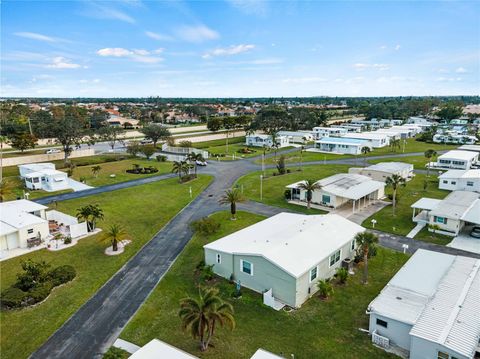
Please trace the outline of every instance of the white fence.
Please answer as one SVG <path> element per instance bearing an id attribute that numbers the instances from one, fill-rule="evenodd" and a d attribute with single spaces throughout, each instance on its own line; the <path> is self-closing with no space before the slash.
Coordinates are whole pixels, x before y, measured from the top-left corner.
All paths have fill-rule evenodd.
<path id="1" fill-rule="evenodd" d="M 63 150 L 62 152 L 49 154 L 42 154 L 21 156 L 15 157 L 3 158 L 1 165 L 6 167 L 30 163 L 47 162 L 64 159 L 64 155 Z M 84 149 L 72 151 L 69 158 L 73 158 L 91 156 L 95 155 L 94 148 Z"/>
<path id="2" fill-rule="evenodd" d="M 188 147 L 172 147 L 165 143 L 162 146 L 162 151 L 185 156 L 190 153 L 201 154 L 203 158 L 208 159 L 209 154 L 208 151 L 204 151 L 199 149 Z"/>

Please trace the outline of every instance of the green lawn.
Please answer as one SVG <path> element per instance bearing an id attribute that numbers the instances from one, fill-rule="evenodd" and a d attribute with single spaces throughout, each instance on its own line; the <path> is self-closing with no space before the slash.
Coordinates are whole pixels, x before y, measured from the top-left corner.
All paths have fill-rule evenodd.
<path id="1" fill-rule="evenodd" d="M 417 240 L 421 240 L 423 241 L 441 245 L 445 245 L 449 243 L 453 240 L 453 237 L 440 234 L 431 232 L 425 227 L 415 236 L 416 241 Z"/>
<path id="2" fill-rule="evenodd" d="M 23 156 L 27 156 L 40 154 L 44 154 L 46 150 L 38 149 L 36 150 L 28 150 L 23 152 L 14 150 L 12 151 L 4 151 L 3 156 L 3 158 L 9 158 Z"/>
<path id="3" fill-rule="evenodd" d="M 182 331 L 178 312 L 180 298 L 198 295 L 197 286 L 198 278 L 194 273 L 195 267 L 203 258 L 203 245 L 263 219 L 259 216 L 243 212 L 239 212 L 237 221 L 229 221 L 229 212 L 220 212 L 212 215 L 222 223 L 219 232 L 210 236 L 195 235 L 168 272 L 122 333 L 121 338 L 142 346 L 152 339 L 157 338 L 202 358 L 249 358 L 260 347 L 290 359 L 292 353 L 297 358 L 394 358 L 396 357 L 373 346 L 368 336 L 357 328 L 368 328 L 368 317 L 364 314 L 368 305 L 408 258 L 406 255 L 379 248 L 378 255 L 369 261 L 370 278 L 368 286 L 362 285 L 360 273 L 350 278 L 346 286 L 335 286 L 335 294 L 327 301 L 322 301 L 315 296 L 305 303 L 300 309 L 290 313 L 282 311 L 278 312 L 264 305 L 260 294 L 244 289 L 242 298 L 238 300 L 229 299 L 234 289 L 227 281 L 219 278 L 215 279 L 213 284 L 219 287 L 223 296 L 233 304 L 235 312 L 236 328 L 232 331 L 219 328 L 213 340 L 214 347 L 203 353 L 198 350 L 198 342 Z"/>
<path id="4" fill-rule="evenodd" d="M 438 182 L 435 175 L 430 175 L 427 190 L 423 190 L 424 181 L 427 177 L 422 174 L 416 174 L 413 180 L 407 182 L 406 187 L 402 187 L 398 190 L 396 212 L 394 216 L 392 206 L 387 206 L 375 214 L 364 221 L 362 225 L 367 228 L 372 228 L 371 220 L 375 219 L 377 222 L 374 228 L 382 231 L 402 235 L 408 234 L 416 225 L 412 220 L 412 210 L 411 205 L 422 197 L 426 197 L 442 199 L 450 192 L 438 189 Z M 440 236 L 439 239 L 431 238 L 430 242 L 440 241 Z M 391 189 L 387 187 L 386 191 L 387 195 L 391 193 Z"/>
<path id="5" fill-rule="evenodd" d="M 393 158 L 387 158 L 374 160 L 370 160 L 369 163 L 373 164 L 381 162 L 404 162 L 408 163 L 413 164 L 415 169 L 427 170 L 426 169 L 426 165 L 428 162 L 432 162 L 432 160 L 429 160 L 423 156 L 407 156 L 409 157 Z M 436 174 L 436 170 L 432 169 L 431 172 L 432 174 Z"/>
<path id="6" fill-rule="evenodd" d="M 239 188 L 243 188 L 244 196 L 248 199 L 279 207 L 287 208 L 296 211 L 306 213 L 327 213 L 323 211 L 314 209 L 308 210 L 302 206 L 287 203 L 284 196 L 286 185 L 297 182 L 301 180 L 310 179 L 318 180 L 338 173 L 347 173 L 350 166 L 346 165 L 315 165 L 313 166 L 304 166 L 302 171 L 292 168 L 292 172 L 288 174 L 276 176 L 271 175 L 277 170 L 266 170 L 267 177 L 263 181 L 263 200 L 260 199 L 260 179 L 261 171 L 250 173 L 240 178 L 236 183 Z"/>
<path id="7" fill-rule="evenodd" d="M 88 204 L 99 204 L 105 214 L 105 220 L 97 224 L 101 228 L 106 228 L 113 223 L 124 224 L 132 242 L 122 255 L 112 257 L 102 254 L 108 244 L 99 242 L 97 236 L 81 240 L 76 246 L 57 252 L 51 252 L 45 249 L 5 261 L 0 262 L 1 278 L 0 287 L 2 291 L 11 285 L 20 269 L 20 262 L 28 258 L 47 261 L 54 267 L 67 264 L 74 266 L 78 276 L 71 282 L 54 290 L 48 299 L 35 307 L 12 311 L 1 311 L 0 316 L 0 327 L 2 334 L 0 340 L 0 350 L 4 359 L 15 358 L 26 358 L 36 349 L 84 303 L 130 258 L 160 229 L 191 200 L 188 187 L 192 187 L 193 196 L 197 196 L 211 182 L 211 177 L 202 175 L 196 180 L 183 184 L 178 184 L 177 178 L 108 193 L 58 203 L 58 210 L 75 216 L 78 207 Z"/>
<path id="8" fill-rule="evenodd" d="M 226 139 L 216 139 L 216 140 L 197 142 L 193 143 L 193 146 L 198 149 L 206 149 L 212 147 L 221 146 L 225 145 L 226 141 Z M 245 143 L 245 136 L 239 136 L 235 137 L 229 137 L 229 144 L 238 143 Z"/>

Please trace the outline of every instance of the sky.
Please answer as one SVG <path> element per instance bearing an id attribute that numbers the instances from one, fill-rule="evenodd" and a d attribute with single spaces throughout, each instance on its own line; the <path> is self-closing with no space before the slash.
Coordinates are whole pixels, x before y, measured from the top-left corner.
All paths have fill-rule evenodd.
<path id="1" fill-rule="evenodd" d="M 474 95 L 480 94 L 480 1 L 275 1 L 242 0 L 208 1 L 142 1 L 138 0 L 106 1 L 5 1 L 1 2 L 1 43 L 0 96 L 5 97 L 252 97 L 329 96 Z"/>

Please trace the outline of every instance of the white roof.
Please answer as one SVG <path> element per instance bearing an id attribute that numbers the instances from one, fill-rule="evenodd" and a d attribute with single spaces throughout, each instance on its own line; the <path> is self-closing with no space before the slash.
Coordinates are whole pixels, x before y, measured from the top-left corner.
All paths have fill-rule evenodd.
<path id="1" fill-rule="evenodd" d="M 439 179 L 447 179 L 445 178 L 454 179 L 461 179 L 459 178 L 468 179 L 480 179 L 480 169 L 474 169 L 470 170 L 449 170 L 439 176 Z"/>
<path id="2" fill-rule="evenodd" d="M 374 139 L 372 140 L 383 139 L 388 138 L 388 135 L 384 133 L 366 132 L 362 132 L 364 133 L 349 133 L 344 135 L 343 137 L 346 138 L 357 138 L 364 139 L 362 138 L 369 139 Z"/>
<path id="3" fill-rule="evenodd" d="M 410 334 L 444 346 L 466 357 L 473 357 L 475 351 L 479 342 L 480 334 L 480 260 L 471 258 L 457 256 L 440 282 L 434 295 L 427 305 L 410 332 Z"/>
<path id="4" fill-rule="evenodd" d="M 411 208 L 421 209 L 430 210 L 434 209 L 438 204 L 442 202 L 443 201 L 439 199 L 425 198 L 425 197 L 420 199 L 411 205 Z"/>
<path id="5" fill-rule="evenodd" d="M 19 168 L 22 168 L 27 169 L 31 171 L 39 172 L 47 169 L 51 169 L 55 170 L 55 164 L 53 163 L 32 163 L 30 164 L 26 164 L 18 165 Z"/>
<path id="6" fill-rule="evenodd" d="M 446 153 L 439 156 L 438 159 L 452 159 L 471 160 L 478 156 L 478 153 L 472 151 L 452 150 Z"/>
<path id="7" fill-rule="evenodd" d="M 250 359 L 282 359 L 282 357 L 276 355 L 262 349 L 258 349 Z"/>
<path id="8" fill-rule="evenodd" d="M 157 359 L 161 358 L 176 359 L 191 359 L 196 357 L 185 352 L 177 348 L 157 339 L 153 339 L 134 353 L 128 358 L 133 359 Z"/>
<path id="9" fill-rule="evenodd" d="M 1 215 L 0 220 L 0 235 L 4 235 L 15 232 L 19 229 L 36 224 L 46 222 L 46 220 L 28 212 L 33 212 L 48 208 L 48 207 L 23 199 L 19 200 L 0 203 L 0 211 Z"/>
<path id="10" fill-rule="evenodd" d="M 468 145 L 466 144 L 461 146 L 457 149 L 461 150 L 472 151 L 476 152 L 480 152 L 480 145 Z"/>
<path id="11" fill-rule="evenodd" d="M 280 213 L 204 246 L 204 248 L 227 253 L 260 256 L 271 262 L 288 273 L 297 278 L 299 277 L 353 239 L 356 234 L 364 231 L 364 228 L 336 214 L 318 215 L 308 215 L 285 213 Z"/>
<path id="12" fill-rule="evenodd" d="M 466 214 L 467 210 L 477 201 L 480 196 L 478 193 L 466 191 L 453 191 L 442 200 L 436 207 L 431 210 L 430 214 L 432 215 L 439 216 L 456 219 L 461 219 L 464 214 Z"/>
<path id="13" fill-rule="evenodd" d="M 402 171 L 406 170 L 410 171 L 413 170 L 413 164 L 402 162 L 381 162 L 367 167 L 366 169 L 370 170 L 386 172 L 394 174 Z"/>
<path id="14" fill-rule="evenodd" d="M 365 196 L 381 188 L 385 188 L 385 183 L 383 182 L 372 180 L 370 177 L 357 174 L 340 173 L 320 180 L 316 182 L 322 186 L 322 191 L 326 192 L 345 198 L 356 200 Z"/>
<path id="15" fill-rule="evenodd" d="M 473 205 L 471 205 L 461 218 L 463 221 L 478 224 L 480 224 L 480 200 L 476 200 Z"/>

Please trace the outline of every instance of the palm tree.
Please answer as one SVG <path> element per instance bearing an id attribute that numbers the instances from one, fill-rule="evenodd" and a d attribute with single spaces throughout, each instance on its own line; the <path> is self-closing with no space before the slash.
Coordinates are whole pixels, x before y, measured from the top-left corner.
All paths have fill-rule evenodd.
<path id="1" fill-rule="evenodd" d="M 96 166 L 92 166 L 91 170 L 94 177 L 97 178 L 99 173 L 101 169 L 101 166 L 99 165 L 94 165 Z"/>
<path id="2" fill-rule="evenodd" d="M 126 237 L 126 233 L 125 231 L 120 225 L 116 224 L 112 224 L 109 228 L 104 234 L 101 239 L 103 241 L 108 241 L 112 244 L 112 248 L 113 252 L 118 251 L 118 242 L 122 240 Z"/>
<path id="3" fill-rule="evenodd" d="M 201 352 L 207 350 L 210 342 L 215 332 L 215 328 L 217 323 L 222 326 L 226 324 L 232 329 L 236 326 L 233 314 L 233 307 L 219 296 L 219 290 L 216 288 L 207 288 L 205 289 L 200 289 L 198 299 L 190 297 L 180 300 L 180 306 L 179 315 L 182 321 L 182 327 L 184 331 L 188 331 L 194 339 L 199 339 Z"/>
<path id="4" fill-rule="evenodd" d="M 429 161 L 429 163 L 427 165 L 427 177 L 429 177 L 430 165 L 430 159 L 435 158 L 437 157 L 437 153 L 436 151 L 432 149 L 429 149 L 425 151 L 424 155 Z"/>
<path id="5" fill-rule="evenodd" d="M 393 192 L 392 195 L 392 203 L 393 215 L 395 215 L 396 201 L 396 199 L 397 191 L 400 186 L 405 187 L 406 185 L 406 179 L 401 176 L 397 174 L 393 174 L 392 176 L 388 177 L 387 177 L 385 182 L 386 186 L 392 187 Z"/>
<path id="6" fill-rule="evenodd" d="M 363 280 L 364 284 L 368 284 L 368 256 L 370 249 L 372 249 L 378 241 L 378 238 L 373 232 L 363 232 L 357 233 L 354 239 L 357 245 L 361 250 L 363 255 L 364 267 L 364 275 Z"/>
<path id="7" fill-rule="evenodd" d="M 390 146 L 393 152 L 396 152 L 396 149 L 399 148 L 400 148 L 400 139 L 391 139 L 390 144 Z"/>
<path id="8" fill-rule="evenodd" d="M 9 197 L 12 194 L 15 188 L 15 187 L 14 183 L 6 178 L 3 178 L 0 182 L 0 202 L 4 202 L 8 196 Z"/>
<path id="9" fill-rule="evenodd" d="M 179 177 L 179 181 L 181 181 L 183 172 L 183 161 L 175 161 L 173 162 L 172 173 L 177 173 Z"/>
<path id="10" fill-rule="evenodd" d="M 197 161 L 204 162 L 205 160 L 201 153 L 196 153 L 192 152 L 187 155 L 187 160 L 193 163 L 195 177 L 197 177 L 197 170 L 198 164 L 197 166 Z"/>
<path id="11" fill-rule="evenodd" d="M 365 146 L 361 148 L 361 152 L 364 156 L 364 166 L 366 166 L 366 155 L 371 152 L 371 151 L 370 147 L 366 146 Z"/>
<path id="12" fill-rule="evenodd" d="M 77 212 L 76 217 L 79 219 L 83 219 L 87 224 L 87 228 L 88 232 L 89 232 L 93 231 L 96 227 L 96 221 L 104 218 L 103 210 L 100 208 L 98 204 L 94 204 L 96 205 L 87 205 L 77 209 Z"/>
<path id="13" fill-rule="evenodd" d="M 313 192 L 322 188 L 320 184 L 319 184 L 315 181 L 311 179 L 308 179 L 298 185 L 299 190 L 300 189 L 306 191 L 307 207 L 309 210 L 311 207 L 311 201 L 313 196 Z"/>
<path id="14" fill-rule="evenodd" d="M 219 201 L 220 204 L 230 204 L 231 216 L 231 220 L 235 220 L 236 218 L 236 204 L 245 200 L 243 196 L 240 191 L 236 188 L 231 188 L 233 189 L 226 190 L 224 195 L 223 195 Z"/>
<path id="15" fill-rule="evenodd" d="M 326 299 L 331 296 L 334 292 L 333 286 L 332 285 L 329 280 L 320 280 L 317 284 L 318 290 L 319 288 L 319 293 L 321 298 Z"/>

